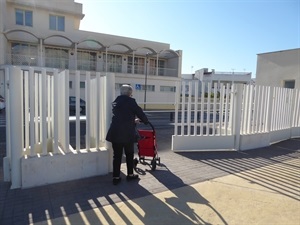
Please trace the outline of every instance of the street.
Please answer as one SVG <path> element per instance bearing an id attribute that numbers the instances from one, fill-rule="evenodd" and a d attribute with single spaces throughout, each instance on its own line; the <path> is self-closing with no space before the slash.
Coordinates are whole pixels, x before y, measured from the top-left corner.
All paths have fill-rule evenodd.
<path id="1" fill-rule="evenodd" d="M 147 115 L 149 120 L 153 125 L 156 131 L 157 130 L 161 130 L 165 129 L 169 130 L 172 129 L 173 125 L 170 121 L 170 112 L 146 112 Z M 5 143 L 6 141 L 6 117 L 5 110 L 1 112 L 0 113 L 0 143 Z M 70 124 L 70 139 L 74 139 L 75 137 L 75 122 L 71 121 Z M 85 121 L 81 121 L 81 132 L 81 136 L 85 136 Z M 150 126 L 146 126 L 142 124 L 138 126 L 140 127 L 150 129 L 151 129 Z"/>

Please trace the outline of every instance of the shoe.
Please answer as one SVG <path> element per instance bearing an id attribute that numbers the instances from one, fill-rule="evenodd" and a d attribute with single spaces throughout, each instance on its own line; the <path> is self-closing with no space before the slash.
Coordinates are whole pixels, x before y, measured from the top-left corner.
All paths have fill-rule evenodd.
<path id="1" fill-rule="evenodd" d="M 133 175 L 127 175 L 127 179 L 128 181 L 137 179 L 140 177 L 136 174 L 131 174 Z"/>
<path id="2" fill-rule="evenodd" d="M 114 177 L 113 180 L 113 185 L 116 185 L 120 183 L 121 181 L 121 177 Z"/>

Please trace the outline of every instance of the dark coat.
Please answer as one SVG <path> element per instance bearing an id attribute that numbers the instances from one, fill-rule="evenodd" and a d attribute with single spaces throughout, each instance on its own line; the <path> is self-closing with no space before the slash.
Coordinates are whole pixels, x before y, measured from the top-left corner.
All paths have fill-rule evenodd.
<path id="1" fill-rule="evenodd" d="M 139 118 L 142 122 L 147 124 L 148 122 L 147 116 L 146 116 L 141 107 L 139 107 L 134 98 L 124 95 L 119 95 L 112 104 L 113 109 L 112 110 L 113 115 L 111 124 L 106 137 L 106 140 L 110 142 L 121 143 L 133 143 L 135 140 L 135 117 Z"/>

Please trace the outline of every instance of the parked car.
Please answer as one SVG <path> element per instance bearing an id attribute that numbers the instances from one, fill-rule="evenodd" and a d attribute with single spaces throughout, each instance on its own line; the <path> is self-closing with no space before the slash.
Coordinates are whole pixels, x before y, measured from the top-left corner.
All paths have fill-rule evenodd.
<path id="1" fill-rule="evenodd" d="M 0 110 L 1 112 L 4 108 L 5 109 L 6 104 L 5 106 L 5 100 L 3 96 L 1 94 L 0 97 Z"/>
<path id="2" fill-rule="evenodd" d="M 69 105 L 70 111 L 70 115 L 75 115 L 76 113 L 76 97 L 72 96 L 70 96 L 69 99 Z M 81 115 L 85 115 L 86 107 L 86 102 L 84 100 L 80 99 L 80 113 Z"/>

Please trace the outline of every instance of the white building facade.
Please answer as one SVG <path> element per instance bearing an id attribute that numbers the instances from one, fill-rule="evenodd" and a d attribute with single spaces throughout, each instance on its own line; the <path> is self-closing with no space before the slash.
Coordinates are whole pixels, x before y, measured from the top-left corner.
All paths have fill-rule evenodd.
<path id="1" fill-rule="evenodd" d="M 221 84 L 225 85 L 229 83 L 230 84 L 234 84 L 232 83 L 239 84 L 239 83 L 246 84 L 250 84 L 253 82 L 251 78 L 251 72 L 219 72 L 214 70 L 214 69 L 210 70 L 207 68 L 203 68 L 198 70 L 197 71 L 196 69 L 195 74 L 182 74 L 182 78 L 184 82 L 193 81 L 197 81 L 202 82 L 206 84 L 204 92 L 208 94 L 208 89 L 207 84 L 210 83 L 212 87 L 215 87 L 220 91 L 219 89 Z M 203 91 L 200 85 L 200 88 L 198 88 L 198 95 L 200 96 Z M 188 94 L 189 88 L 187 84 L 186 83 L 186 87 L 184 89 L 186 93 L 184 94 Z M 195 90 L 192 90 L 193 95 L 195 94 Z"/>
<path id="2" fill-rule="evenodd" d="M 165 102 L 174 103 L 175 98 L 176 84 L 181 78 L 182 50 L 171 50 L 169 44 L 138 39 L 91 32 L 79 30 L 80 21 L 85 17 L 82 11 L 82 4 L 69 0 L 56 1 L 52 0 L 47 1 L 1 0 L 0 4 L 0 65 L 12 65 L 36 67 L 56 68 L 60 71 L 69 70 L 71 75 L 69 85 L 71 95 L 73 95 L 74 79 L 72 75 L 74 70 L 90 71 L 92 77 L 97 71 L 104 75 L 115 74 L 116 78 L 116 94 L 118 95 L 120 85 L 125 83 L 132 85 L 135 89 L 135 97 L 140 104 L 144 102 L 161 104 Z M 4 70 L 0 68 L 0 94 L 4 96 L 6 87 Z M 85 84 L 83 80 L 80 84 L 82 91 L 82 96 L 84 100 Z"/>
<path id="3" fill-rule="evenodd" d="M 262 85 L 278 87 L 291 88 L 300 89 L 300 48 L 295 49 L 265 53 L 257 54 L 257 61 L 256 82 L 258 85 Z"/>

